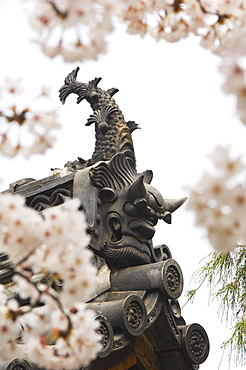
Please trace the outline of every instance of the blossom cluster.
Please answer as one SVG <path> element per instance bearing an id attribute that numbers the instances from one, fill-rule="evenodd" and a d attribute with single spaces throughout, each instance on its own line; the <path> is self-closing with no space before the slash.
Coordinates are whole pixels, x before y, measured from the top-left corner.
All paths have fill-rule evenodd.
<path id="1" fill-rule="evenodd" d="M 226 94 L 232 94 L 236 97 L 237 105 L 237 110 L 241 121 L 246 125 L 246 70 L 240 65 L 240 61 L 236 61 L 233 59 L 227 59 L 221 64 L 220 69 L 221 73 L 225 75 L 225 80 L 222 88 Z"/>
<path id="2" fill-rule="evenodd" d="M 24 198 L 18 195 L 0 194 L 0 248 L 1 256 L 7 255 L 9 259 L 4 271 L 11 274 L 13 283 L 8 286 L 1 285 L 0 316 L 0 331 L 1 335 L 0 350 L 0 358 L 7 361 L 15 357 L 28 356 L 28 360 L 48 369 L 65 369 L 78 368 L 82 365 L 87 366 L 96 356 L 101 347 L 100 341 L 101 337 L 97 332 L 98 324 L 93 311 L 86 308 L 85 302 L 90 298 L 94 288 L 97 271 L 91 262 L 92 254 L 88 248 L 89 240 L 84 214 L 78 210 L 79 202 L 76 198 L 66 202 L 61 206 L 51 208 L 43 211 L 42 215 L 24 205 Z"/>
<path id="3" fill-rule="evenodd" d="M 163 39 L 169 42 L 176 42 L 192 34 L 199 38 L 201 46 L 220 56 L 229 65 L 229 69 L 223 68 L 223 72 L 228 80 L 226 84 L 230 85 L 232 71 L 239 58 L 245 57 L 246 53 L 245 35 L 246 31 L 246 0 L 164 0 L 160 1 L 144 0 L 92 0 L 88 1 L 74 0 L 61 0 L 57 2 L 50 0 L 39 0 L 32 3 L 33 7 L 28 7 L 30 23 L 39 36 L 35 40 L 41 47 L 43 53 L 52 58 L 59 55 L 67 62 L 82 61 L 88 59 L 96 59 L 102 53 L 106 52 L 108 34 L 112 32 L 117 21 L 124 24 L 130 34 L 137 34 L 143 37 L 148 34 L 157 40 Z M 244 123 L 246 114 L 246 105 L 241 104 L 243 94 L 241 86 L 245 81 L 237 79 L 238 83 L 237 89 L 238 105 L 240 116 Z"/>
<path id="4" fill-rule="evenodd" d="M 53 131 L 61 127 L 57 120 L 57 110 L 53 108 L 48 109 L 45 106 L 44 109 L 40 110 L 41 100 L 45 100 L 47 102 L 49 95 L 48 87 L 43 87 L 37 97 L 31 100 L 29 104 L 23 103 L 23 90 L 20 79 L 12 79 L 6 78 L 0 89 L 0 150 L 1 154 L 10 157 L 20 154 L 27 158 L 36 153 L 44 153 L 47 148 L 52 148 L 55 138 Z"/>
<path id="5" fill-rule="evenodd" d="M 109 0 L 93 0 L 85 2 L 78 0 L 60 0 L 59 2 L 39 0 L 38 4 L 34 6 L 30 16 L 31 24 L 41 37 L 42 41 L 39 41 L 45 53 L 52 57 L 62 55 L 66 61 L 80 60 L 84 58 L 93 58 L 105 48 L 105 36 L 113 30 L 113 17 L 127 24 L 128 32 L 144 36 L 147 32 L 157 39 L 163 38 L 170 42 L 178 41 L 192 33 L 201 37 L 201 44 L 222 56 L 227 52 L 231 53 L 231 49 L 237 48 L 238 53 L 245 54 L 245 45 L 244 41 L 246 0 L 215 1 L 211 0 L 166 0 L 162 1 L 140 0 L 124 0 L 119 1 Z M 235 37 L 240 41 L 237 45 L 232 45 Z M 51 46 L 55 34 L 56 43 Z M 85 27 L 88 31 L 85 37 Z"/>
<path id="6" fill-rule="evenodd" d="M 102 1 L 97 1 L 63 0 L 56 2 L 51 0 L 47 1 L 39 0 L 33 4 L 29 19 L 31 25 L 38 35 L 38 38 L 34 40 L 39 44 L 43 53 L 52 58 L 60 55 L 67 62 L 73 62 L 78 60 L 91 59 L 96 59 L 99 54 L 106 52 L 106 36 L 113 30 L 112 19 L 113 14 L 111 1 L 106 2 Z"/>
<path id="7" fill-rule="evenodd" d="M 130 32 L 139 33 L 143 35 L 147 32 L 157 39 L 164 39 L 170 42 L 175 42 L 192 34 L 200 37 L 202 46 L 211 50 L 218 55 L 224 56 L 227 52 L 231 55 L 232 50 L 233 43 L 236 37 L 241 42 L 237 46 L 237 51 L 244 55 L 245 51 L 245 45 L 244 38 L 246 2 L 243 0 L 230 0 L 226 1 L 216 0 L 183 0 L 147 1 L 133 1 L 129 0 L 123 2 L 125 5 L 119 16 L 125 20 L 128 24 L 128 29 Z"/>
<path id="8" fill-rule="evenodd" d="M 187 208 L 195 212 L 196 217 L 195 220 L 197 226 L 205 228 L 207 232 L 207 236 L 214 249 L 221 252 L 227 252 L 232 251 L 238 246 L 246 246 L 246 190 L 244 181 L 245 177 L 246 167 L 241 158 L 241 157 L 234 158 L 230 155 L 229 148 L 217 147 L 211 157 L 215 171 L 215 173 L 205 172 L 198 184 L 194 188 L 190 189 L 191 193 Z"/>

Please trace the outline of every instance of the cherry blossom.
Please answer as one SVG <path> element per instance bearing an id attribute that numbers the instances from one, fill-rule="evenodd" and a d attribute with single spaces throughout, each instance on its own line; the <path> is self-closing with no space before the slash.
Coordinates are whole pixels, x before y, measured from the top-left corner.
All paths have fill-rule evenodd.
<path id="1" fill-rule="evenodd" d="M 30 362 L 34 362 L 49 369 L 65 369 L 78 368 L 82 365 L 87 366 L 96 356 L 101 347 L 100 342 L 101 338 L 97 331 L 99 323 L 95 318 L 95 313 L 87 309 L 85 303 L 92 295 L 95 289 L 97 270 L 91 263 L 92 253 L 87 247 L 90 239 L 86 232 L 87 227 L 84 214 L 78 210 L 80 203 L 78 199 L 69 200 L 60 206 L 44 210 L 41 215 L 32 209 L 25 206 L 23 197 L 7 193 L 0 195 L 0 252 L 8 255 L 10 261 L 6 266 L 6 270 L 13 275 L 12 279 L 15 285 L 10 288 L 1 286 L 0 319 L 0 330 L 1 334 L 0 353 L 3 360 L 26 356 Z"/>
<path id="2" fill-rule="evenodd" d="M 22 84 L 21 78 L 12 79 L 8 77 L 6 77 L 4 81 L 2 86 L 0 86 L 0 93 L 4 93 L 7 92 L 13 95 L 17 94 L 17 95 L 21 94 L 24 90 Z"/>
<path id="3" fill-rule="evenodd" d="M 236 61 L 232 58 L 228 58 L 220 65 L 220 70 L 225 76 L 225 80 L 222 86 L 223 89 L 226 93 L 235 95 L 237 100 L 237 106 L 238 112 L 242 122 L 246 125 L 246 90 L 245 75 L 246 73 L 244 69 L 240 66 L 239 61 Z"/>
<path id="4" fill-rule="evenodd" d="M 20 337 L 21 327 L 20 323 L 18 319 L 13 320 L 15 310 L 9 306 L 7 302 L 2 301 L 0 307 L 0 332 L 1 336 L 0 353 L 0 357 L 2 361 L 11 359 L 14 357 L 22 357 L 24 353 L 24 349 L 20 347 L 16 338 Z"/>
<path id="5" fill-rule="evenodd" d="M 226 179 L 231 180 L 229 179 L 244 171 L 245 167 L 245 165 L 242 159 L 241 155 L 235 158 L 232 158 L 229 146 L 225 147 L 219 146 L 217 146 L 209 157 L 210 157 L 214 166 L 216 170 L 220 171 L 222 178 L 222 179 Z"/>
<path id="6" fill-rule="evenodd" d="M 7 270 L 13 274 L 14 290 L 1 286 L 0 319 L 0 355 L 2 359 L 27 356 L 29 360 L 49 369 L 69 369 L 88 365 L 96 356 L 101 347 L 94 312 L 86 309 L 85 302 L 90 299 L 94 291 L 97 271 L 90 263 L 92 255 L 87 247 L 89 243 L 84 215 L 78 211 L 79 203 L 76 199 L 61 206 L 45 210 L 41 215 L 25 206 L 23 197 L 0 194 L 0 252 L 7 254 L 11 262 Z M 176 42 L 193 34 L 200 40 L 200 45 L 221 58 L 220 72 L 226 77 L 222 87 L 225 93 L 235 95 L 237 111 L 242 122 L 246 123 L 245 59 L 246 51 L 245 35 L 246 31 L 246 0 L 240 0 L 144 0 L 93 0 L 84 2 L 77 0 L 45 0 L 27 2 L 30 22 L 37 35 L 33 41 L 37 43 L 45 55 L 51 58 L 61 57 L 66 62 L 82 61 L 88 59 L 95 59 L 107 50 L 107 36 L 112 32 L 117 21 L 126 25 L 127 32 L 141 36 L 150 35 L 158 41 Z M 245 165 L 240 157 L 232 157 L 228 148 L 217 147 L 211 157 L 215 171 L 205 172 L 197 185 L 192 188 L 188 208 L 195 212 L 196 225 L 203 228 L 214 250 L 225 252 L 232 251 L 238 246 L 246 246 L 245 216 L 246 212 Z M 37 95 L 38 99 L 24 105 L 19 98 L 24 91 L 20 79 L 7 78 L 0 88 L 1 101 L 0 110 L 1 129 L 0 134 L 0 150 L 2 154 L 11 157 L 20 154 L 27 158 L 33 153 L 43 153 L 54 145 L 55 138 L 52 132 L 59 128 L 56 110 L 44 111 L 34 108 L 34 103 L 49 97 L 49 89 L 45 86 Z M 56 171 L 57 176 L 67 175 L 67 169 Z"/>
<path id="7" fill-rule="evenodd" d="M 229 152 L 229 148 L 217 147 L 211 156 L 215 169 L 214 173 L 206 172 L 200 181 L 191 191 L 191 195 L 188 204 L 188 209 L 195 211 L 196 215 L 195 221 L 197 226 L 204 228 L 207 232 L 207 237 L 215 250 L 223 252 L 233 251 L 237 246 L 246 244 L 246 225 L 245 221 L 246 207 L 246 192 L 244 178 L 246 170 L 246 166 L 242 161 L 241 157 L 233 158 Z"/>
<path id="8" fill-rule="evenodd" d="M 143 37 L 148 33 L 157 40 L 163 39 L 169 42 L 176 42 L 193 34 L 200 38 L 201 46 L 220 56 L 222 61 L 221 71 L 226 75 L 227 80 L 223 87 L 226 92 L 236 94 L 237 98 L 237 108 L 241 119 L 245 124 L 246 120 L 244 70 L 239 74 L 234 67 L 238 66 L 238 59 L 246 56 L 246 45 L 245 41 L 246 23 L 245 19 L 246 7 L 245 0 L 226 1 L 220 0 L 170 0 L 160 1 L 140 0 L 136 1 L 92 0 L 87 2 L 62 0 L 58 2 L 39 0 L 27 8 L 31 24 L 39 36 L 34 40 L 40 45 L 43 52 L 49 57 L 53 58 L 59 55 L 67 62 L 81 61 L 87 59 L 97 59 L 98 55 L 107 51 L 107 35 L 113 31 L 116 19 L 127 25 L 127 32 Z M 3 150 L 7 151 L 10 143 L 3 137 Z M 17 145 L 15 153 L 19 152 L 23 149 Z M 225 64 L 228 64 L 228 68 L 224 68 Z"/>
<path id="9" fill-rule="evenodd" d="M 10 157 L 20 154 L 27 158 L 36 153 L 44 153 L 47 149 L 52 147 L 56 139 L 53 132 L 61 127 L 57 120 L 57 110 L 52 109 L 48 111 L 41 111 L 35 108 L 40 99 L 48 99 L 49 95 L 47 88 L 48 87 L 42 88 L 36 99 L 33 100 L 28 104 L 23 105 L 22 101 L 23 99 L 21 95 L 23 91 L 20 79 L 14 80 L 7 78 L 6 79 L 1 88 L 0 119 L 1 126 L 0 133 L 0 150 L 1 154 Z"/>
<path id="10" fill-rule="evenodd" d="M 69 332 L 68 339 L 65 334 L 67 330 L 68 320 L 68 316 L 50 306 L 47 301 L 45 306 L 38 309 L 36 313 L 32 312 L 25 317 L 26 321 L 23 339 L 28 349 L 29 357 L 40 366 L 49 369 L 64 369 L 79 368 L 82 364 L 86 366 L 95 358 L 96 354 L 101 348 L 99 341 L 100 336 L 95 332 L 99 324 L 94 320 L 95 314 L 92 310 L 85 309 L 83 304 L 74 305 L 70 313 L 71 324 L 73 328 Z M 44 326 L 39 325 L 39 320 L 41 316 L 44 323 Z M 43 317 L 46 317 L 46 322 L 44 322 Z M 49 306 L 49 314 L 46 306 Z M 50 344 L 45 346 L 45 342 Z"/>
<path id="11" fill-rule="evenodd" d="M 99 0 L 83 3 L 77 0 L 63 0 L 58 3 L 40 0 L 34 7 L 30 15 L 31 26 L 40 34 L 38 41 L 42 46 L 46 53 L 53 57 L 58 54 L 62 55 L 65 49 L 73 50 L 76 55 L 76 48 L 86 47 L 90 50 L 96 40 L 95 35 L 99 33 L 102 37 L 100 41 L 105 43 L 105 36 L 113 30 L 113 18 L 116 17 L 127 25 L 129 33 L 137 33 L 143 36 L 148 33 L 158 39 L 163 38 L 172 42 L 184 37 L 191 33 L 201 37 L 203 44 L 210 36 L 211 42 L 211 48 L 215 53 L 222 54 L 231 49 L 235 37 L 244 50 L 243 36 L 245 26 L 244 17 L 246 4 L 243 0 L 229 1 L 187 0 L 166 1 L 135 1 L 129 0 L 116 2 L 112 0 L 104 1 Z M 77 52 L 76 58 L 82 60 L 91 56 Z M 87 27 L 87 37 L 84 36 L 83 27 Z M 55 37 L 56 42 L 52 42 Z M 56 33 L 56 37 L 52 36 Z"/>
<path id="12" fill-rule="evenodd" d="M 113 2 L 108 1 L 107 3 L 103 2 L 95 1 L 82 2 L 77 0 L 63 0 L 58 3 L 51 1 L 46 1 L 38 0 L 32 7 L 29 19 L 32 26 L 39 36 L 34 40 L 40 44 L 42 51 L 48 56 L 53 58 L 59 55 L 63 57 L 64 61 L 73 62 L 77 60 L 92 59 L 96 59 L 99 54 L 106 51 L 106 44 L 105 37 L 113 30 L 112 21 L 112 12 Z"/>
<path id="13" fill-rule="evenodd" d="M 24 207 L 24 201 L 23 197 L 19 196 L 14 197 L 10 194 L 0 194 L 0 220 L 1 224 L 0 233 L 0 244 L 1 252 L 6 253 L 11 259 L 15 260 L 21 254 L 25 255 L 31 252 L 40 245 L 41 240 L 40 231 L 42 228 L 42 219 L 38 213 L 31 209 Z"/>
<path id="14" fill-rule="evenodd" d="M 60 56 L 67 62 L 82 61 L 88 59 L 97 59 L 98 55 L 107 52 L 107 35 L 112 32 L 117 21 L 124 23 L 127 27 L 127 32 L 131 34 L 137 34 L 142 37 L 148 34 L 158 40 L 164 39 L 168 42 L 176 42 L 192 34 L 199 38 L 201 46 L 220 56 L 222 61 L 221 71 L 225 74 L 228 81 L 224 84 L 223 88 L 228 93 L 236 94 L 238 101 L 237 108 L 242 122 L 246 123 L 246 112 L 244 78 L 244 68 L 234 81 L 231 74 L 239 59 L 246 56 L 246 45 L 245 41 L 246 23 L 245 19 L 246 7 L 246 0 L 167 0 L 161 1 L 139 0 L 135 1 L 131 0 L 118 1 L 110 0 L 93 0 L 86 2 L 75 0 L 63 0 L 58 2 L 39 0 L 28 5 L 28 12 L 31 25 L 38 35 L 35 40 L 40 46 L 44 54 L 51 58 Z M 2 146 L 4 151 L 8 150 L 9 144 L 4 137 Z M 223 68 L 224 62 L 228 63 L 227 58 L 231 58 L 231 68 Z M 22 151 L 18 146 L 16 152 Z"/>

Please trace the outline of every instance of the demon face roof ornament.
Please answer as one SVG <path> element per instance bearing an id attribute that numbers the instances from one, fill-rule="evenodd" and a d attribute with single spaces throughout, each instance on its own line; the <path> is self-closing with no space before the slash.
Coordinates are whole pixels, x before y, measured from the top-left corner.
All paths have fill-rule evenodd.
<path id="1" fill-rule="evenodd" d="M 186 325 L 178 301 L 183 289 L 182 269 L 172 257 L 170 249 L 164 244 L 154 247 L 153 238 L 157 221 L 163 220 L 170 225 L 172 214 L 185 202 L 186 198 L 172 200 L 163 198 L 160 192 L 151 185 L 153 175 L 151 169 L 141 173 L 137 173 L 132 133 L 139 126 L 133 121 L 127 122 L 112 96 L 119 90 L 112 88 L 106 91 L 98 87 L 101 78 L 96 78 L 88 83 L 82 83 L 77 80 L 78 67 L 66 77 L 64 85 L 60 89 L 60 98 L 63 104 L 70 93 L 78 94 L 77 102 L 88 101 L 93 111 L 86 123 L 87 126 L 94 124 L 96 136 L 95 148 L 91 158 L 87 160 L 80 158 L 72 162 L 68 162 L 63 169 L 54 171 L 52 176 L 40 180 L 28 179 L 17 181 L 10 186 L 8 192 L 25 195 L 27 205 L 41 212 L 45 208 L 60 205 L 68 198 L 80 198 L 81 208 L 85 213 L 89 232 L 91 236 L 90 247 L 94 253 L 93 262 L 98 269 L 96 288 L 86 305 L 97 313 L 95 318 L 101 322 L 99 331 L 102 335 L 102 349 L 94 363 L 84 370 L 93 370 L 114 368 L 117 363 L 120 369 L 125 358 L 136 359 L 128 368 L 124 362 L 124 369 L 145 369 L 159 369 L 191 370 L 198 369 L 200 364 L 206 360 L 209 352 L 209 341 L 205 330 L 198 324 Z M 22 365 L 26 370 L 37 369 L 28 363 L 26 367 L 17 360 L 12 360 L 11 366 Z M 10 277 L 0 271 L 0 281 L 6 282 Z"/>
<path id="2" fill-rule="evenodd" d="M 152 171 L 148 170 L 143 173 L 137 173 L 135 156 L 132 137 L 132 132 L 139 126 L 133 121 L 126 122 L 122 113 L 112 96 L 119 90 L 112 88 L 106 91 L 98 87 L 101 78 L 96 78 L 88 83 L 77 82 L 78 67 L 65 78 L 64 84 L 60 89 L 60 100 L 64 104 L 69 94 L 73 93 L 78 95 L 77 104 L 86 99 L 91 106 L 93 113 L 87 121 L 86 125 L 94 124 L 96 141 L 94 150 L 91 159 L 71 162 L 67 166 L 75 170 L 89 169 L 87 171 L 79 172 L 75 175 L 75 181 L 74 194 L 80 198 L 82 206 L 85 211 L 92 238 L 91 247 L 113 267 L 122 267 L 147 263 L 156 262 L 152 241 L 155 231 L 154 227 L 159 219 L 171 224 L 171 214 L 185 202 L 186 198 L 172 200 L 163 198 L 159 191 L 150 185 L 152 178 Z M 81 191 L 81 182 L 83 182 L 83 191 Z M 90 185 L 85 186 L 86 180 Z"/>

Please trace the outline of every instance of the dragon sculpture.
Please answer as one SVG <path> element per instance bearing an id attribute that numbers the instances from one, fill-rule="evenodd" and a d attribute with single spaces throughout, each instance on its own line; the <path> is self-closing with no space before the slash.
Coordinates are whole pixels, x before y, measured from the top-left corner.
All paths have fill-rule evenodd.
<path id="1" fill-rule="evenodd" d="M 77 101 L 78 105 L 84 99 L 90 103 L 93 113 L 87 121 L 86 126 L 93 124 L 95 124 L 95 132 L 96 140 L 95 149 L 91 159 L 86 161 L 81 158 L 73 162 L 73 166 L 75 169 L 79 169 L 90 166 L 99 161 L 106 161 L 111 159 L 116 153 L 124 153 L 133 160 L 135 164 L 135 157 L 131 133 L 139 126 L 133 121 L 126 122 L 122 113 L 112 96 L 119 90 L 115 88 L 108 89 L 106 92 L 97 86 L 101 79 L 102 78 L 96 78 L 88 83 L 81 83 L 76 80 L 79 67 L 78 67 L 65 78 L 64 84 L 59 91 L 60 93 L 60 99 L 63 104 L 70 93 L 74 93 L 78 95 Z"/>
<path id="2" fill-rule="evenodd" d="M 80 160 L 67 164 L 76 169 L 89 169 L 78 173 L 75 177 L 75 184 L 85 182 L 76 195 L 80 198 L 84 210 L 87 216 L 87 220 L 92 237 L 91 247 L 113 267 L 124 267 L 149 263 L 158 261 L 151 242 L 155 232 L 154 227 L 160 219 L 170 224 L 172 212 L 182 205 L 187 198 L 175 200 L 165 200 L 157 189 L 150 185 L 153 176 L 152 171 L 148 170 L 138 175 L 136 169 L 136 162 L 131 133 L 139 126 L 133 121 L 126 122 L 122 113 L 112 97 L 118 90 L 114 88 L 105 91 L 98 87 L 101 78 L 96 78 L 87 84 L 76 81 L 79 66 L 65 78 L 65 83 L 60 90 L 60 99 L 63 104 L 70 93 L 78 94 L 77 103 L 79 103 L 84 99 L 88 101 L 93 109 L 93 113 L 87 121 L 86 125 L 95 124 L 95 134 L 96 140 L 95 149 L 90 160 Z M 83 180 L 87 173 L 90 179 Z M 87 192 L 85 183 L 89 187 Z"/>
<path id="3" fill-rule="evenodd" d="M 130 356 L 135 362 L 124 369 L 192 370 L 198 369 L 200 364 L 206 360 L 209 352 L 209 341 L 205 330 L 198 324 L 186 325 L 178 301 L 183 289 L 182 269 L 172 257 L 170 250 L 165 244 L 153 247 L 153 238 L 157 221 L 162 220 L 169 224 L 172 220 L 172 213 L 182 205 L 186 199 L 164 199 L 159 191 L 151 185 L 153 175 L 151 169 L 138 174 L 136 167 L 136 161 L 131 133 L 139 126 L 133 121 L 126 121 L 113 96 L 118 91 L 115 87 L 105 91 L 97 86 L 102 78 L 96 78 L 88 83 L 77 82 L 78 67 L 65 78 L 64 84 L 59 91 L 60 99 L 63 104 L 72 92 L 78 95 L 77 104 L 84 100 L 89 102 L 93 111 L 86 123 L 87 126 L 94 124 L 96 141 L 94 151 L 90 159 L 86 160 L 80 158 L 72 162 L 67 162 L 63 169 L 53 171 L 51 176 L 38 180 L 28 178 L 11 183 L 7 192 L 24 195 L 26 199 L 26 205 L 40 211 L 48 207 L 61 206 L 67 197 L 80 199 L 81 207 L 85 214 L 89 232 L 91 236 L 89 248 L 94 252 L 93 262 L 98 270 L 95 290 L 86 305 L 95 311 L 95 317 L 100 323 L 99 331 L 102 335 L 102 351 L 98 354 L 98 358 L 87 367 L 80 370 L 107 370 Z M 9 365 L 0 366 L 0 370 L 13 370 L 21 368 L 25 370 L 37 369 L 36 365 L 20 359 L 14 359 Z M 11 281 L 11 271 L 6 270 L 6 260 L 2 269 L 0 260 L 0 283 L 6 284 Z M 49 276 L 45 276 L 42 281 L 49 282 Z M 53 288 L 63 289 L 60 283 Z"/>

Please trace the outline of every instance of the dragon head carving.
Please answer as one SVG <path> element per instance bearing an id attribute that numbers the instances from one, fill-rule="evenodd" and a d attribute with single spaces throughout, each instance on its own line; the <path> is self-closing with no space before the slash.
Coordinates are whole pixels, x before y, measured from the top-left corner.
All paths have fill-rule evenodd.
<path id="1" fill-rule="evenodd" d="M 78 197 L 86 214 L 87 221 L 91 236 L 91 246 L 95 252 L 106 260 L 110 267 L 117 268 L 156 262 L 152 241 L 155 231 L 155 226 L 159 219 L 171 224 L 171 214 L 187 199 L 173 200 L 167 200 L 163 198 L 159 191 L 150 185 L 152 178 L 152 171 L 147 171 L 141 174 L 136 173 L 136 161 L 131 133 L 139 126 L 133 121 L 126 122 L 122 113 L 112 96 L 119 90 L 115 88 L 103 90 L 97 86 L 102 78 L 96 78 L 88 83 L 77 82 L 78 67 L 65 78 L 64 84 L 59 91 L 62 104 L 71 93 L 78 95 L 77 103 L 85 100 L 91 105 L 93 113 L 87 121 L 86 125 L 95 124 L 95 134 L 96 139 L 95 148 L 91 159 L 85 161 L 80 158 L 79 165 L 74 161 L 74 168 L 79 171 L 75 174 L 73 196 Z"/>
<path id="2" fill-rule="evenodd" d="M 152 172 L 150 171 L 140 174 L 136 172 L 132 161 L 123 154 L 119 153 L 114 156 L 110 162 L 102 162 L 85 170 L 81 170 L 77 175 L 79 184 L 84 175 L 84 182 L 90 182 L 89 186 L 84 186 L 85 191 L 81 195 L 77 194 L 80 198 L 86 214 L 91 236 L 91 246 L 96 253 L 105 259 L 111 268 L 120 268 L 156 262 L 157 260 L 154 252 L 152 240 L 155 233 L 155 226 L 159 220 L 163 220 L 168 223 L 171 223 L 171 215 L 177 208 L 183 204 L 186 198 L 175 200 L 167 200 L 163 198 L 159 191 L 150 185 L 152 178 Z"/>

